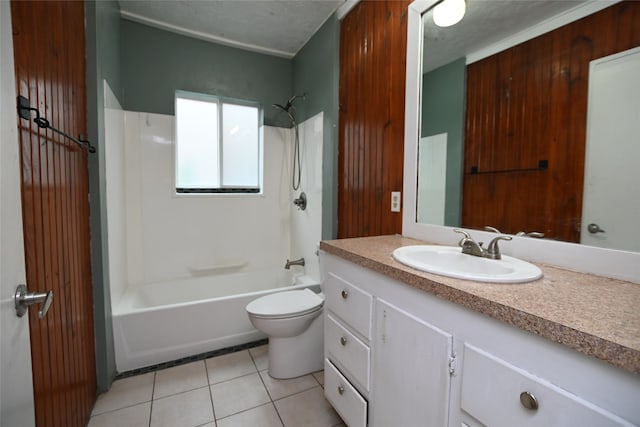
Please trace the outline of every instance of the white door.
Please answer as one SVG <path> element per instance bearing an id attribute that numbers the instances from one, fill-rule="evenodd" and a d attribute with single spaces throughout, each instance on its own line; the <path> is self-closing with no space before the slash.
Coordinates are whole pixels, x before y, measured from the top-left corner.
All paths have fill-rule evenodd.
<path id="1" fill-rule="evenodd" d="M 18 146 L 16 100 L 10 6 L 9 1 L 0 1 L 0 281 L 0 323 L 1 327 L 0 344 L 0 426 L 16 426 L 27 427 L 35 425 L 29 330 L 29 316 L 17 317 L 13 298 L 17 285 L 25 282 L 25 271 L 22 226 L 22 218 L 20 184 L 20 159 Z"/>
<path id="2" fill-rule="evenodd" d="M 640 77 L 640 48 L 637 48 L 592 61 L 590 67 L 587 137 L 581 237 L 581 243 L 593 246 L 634 251 L 640 251 L 640 240 L 637 232 L 640 220 L 640 190 L 637 173 L 640 162 Z"/>

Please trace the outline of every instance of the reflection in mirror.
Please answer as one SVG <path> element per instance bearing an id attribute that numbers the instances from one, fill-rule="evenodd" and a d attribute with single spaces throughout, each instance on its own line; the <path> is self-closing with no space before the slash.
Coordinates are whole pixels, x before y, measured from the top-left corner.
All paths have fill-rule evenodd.
<path id="1" fill-rule="evenodd" d="M 527 1 L 467 0 L 467 14 L 459 24 L 445 28 L 435 27 L 430 12 L 423 14 L 424 34 L 420 141 L 418 150 L 416 222 L 481 229 L 488 225 L 509 234 L 537 232 L 551 239 L 640 252 L 640 229 L 635 222 L 640 216 L 640 187 L 635 184 L 633 161 L 640 159 L 637 137 L 640 132 L 640 90 L 637 77 L 638 56 L 630 50 L 640 45 L 638 25 L 640 2 Z M 612 114 L 611 105 L 620 110 Z"/>

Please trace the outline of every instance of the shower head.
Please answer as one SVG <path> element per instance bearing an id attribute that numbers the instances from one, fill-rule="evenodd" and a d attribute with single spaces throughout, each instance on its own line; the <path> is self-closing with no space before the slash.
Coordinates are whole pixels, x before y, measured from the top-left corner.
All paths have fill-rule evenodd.
<path id="1" fill-rule="evenodd" d="M 290 98 L 287 102 L 285 106 L 284 106 L 280 104 L 272 104 L 273 107 L 283 110 L 285 112 L 289 113 L 289 112 L 293 105 L 293 103 L 297 98 L 301 98 L 306 99 L 306 93 L 302 94 L 304 95 L 295 95 Z"/>
<path id="2" fill-rule="evenodd" d="M 288 111 L 290 107 L 291 106 L 286 107 L 279 104 L 273 104 L 271 105 L 275 108 L 277 108 L 285 112 L 289 112 Z"/>

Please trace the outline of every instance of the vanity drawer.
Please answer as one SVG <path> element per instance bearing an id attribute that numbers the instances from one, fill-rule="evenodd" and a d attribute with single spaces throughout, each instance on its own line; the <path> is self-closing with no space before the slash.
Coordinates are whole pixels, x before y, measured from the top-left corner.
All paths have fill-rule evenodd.
<path id="1" fill-rule="evenodd" d="M 324 376 L 325 380 L 324 389 L 325 396 L 327 399 L 349 427 L 365 427 L 367 423 L 367 402 L 329 360 L 325 359 L 324 366 Z"/>
<path id="2" fill-rule="evenodd" d="M 486 426 L 570 426 L 631 426 L 631 424 L 593 404 L 570 393 L 550 383 L 473 346 L 466 344 L 464 350 L 462 380 L 461 409 Z"/>
<path id="3" fill-rule="evenodd" d="M 368 340 L 371 340 L 371 318 L 373 297 L 370 294 L 330 272 L 328 272 L 325 284 L 325 296 L 326 306 L 356 331 Z"/>
<path id="4" fill-rule="evenodd" d="M 333 362 L 337 364 L 357 383 L 367 392 L 369 391 L 370 365 L 370 348 L 364 343 L 340 324 L 340 323 L 328 313 L 325 324 L 325 353 Z"/>

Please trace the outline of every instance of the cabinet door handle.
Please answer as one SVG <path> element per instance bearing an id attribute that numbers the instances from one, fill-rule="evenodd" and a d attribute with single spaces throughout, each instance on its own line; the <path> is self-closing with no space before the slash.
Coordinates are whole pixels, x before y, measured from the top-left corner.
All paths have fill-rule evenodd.
<path id="1" fill-rule="evenodd" d="M 345 346 L 347 343 L 347 338 L 343 336 L 340 338 L 340 342 L 342 346 Z"/>
<path id="2" fill-rule="evenodd" d="M 535 396 L 531 393 L 527 391 L 525 391 L 520 394 L 520 401 L 523 406 L 527 409 L 532 410 L 537 410 L 539 406 L 538 402 Z"/>
<path id="3" fill-rule="evenodd" d="M 347 299 L 347 298 L 349 294 L 347 290 L 342 290 L 341 295 L 343 299 Z"/>
<path id="4" fill-rule="evenodd" d="M 344 387 L 340 385 L 337 389 L 338 389 L 338 392 L 341 396 L 344 392 Z"/>

